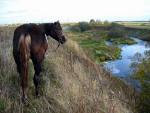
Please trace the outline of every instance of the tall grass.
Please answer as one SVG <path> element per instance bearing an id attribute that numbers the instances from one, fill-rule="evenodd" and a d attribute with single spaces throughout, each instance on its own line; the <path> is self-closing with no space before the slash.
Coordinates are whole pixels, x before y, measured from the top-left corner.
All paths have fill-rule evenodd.
<path id="1" fill-rule="evenodd" d="M 28 101 L 27 105 L 22 104 L 21 99 L 20 85 L 19 80 L 19 76 L 16 70 L 16 66 L 13 59 L 12 54 L 12 40 L 13 32 L 15 27 L 11 27 L 1 27 L 0 30 L 0 91 L 0 112 L 3 113 L 131 113 L 136 112 L 134 108 L 136 97 L 135 93 L 133 89 L 127 86 L 119 80 L 111 77 L 109 73 L 107 73 L 98 65 L 94 63 L 86 56 L 84 52 L 74 40 L 68 39 L 67 44 L 63 45 L 56 51 L 55 50 L 57 46 L 57 42 L 50 38 L 49 41 L 49 47 L 47 52 L 46 57 L 43 63 L 42 81 L 41 88 L 42 96 L 37 99 L 34 95 L 34 86 L 32 80 L 34 71 L 32 63 L 30 60 L 29 67 L 29 76 L 28 97 Z"/>

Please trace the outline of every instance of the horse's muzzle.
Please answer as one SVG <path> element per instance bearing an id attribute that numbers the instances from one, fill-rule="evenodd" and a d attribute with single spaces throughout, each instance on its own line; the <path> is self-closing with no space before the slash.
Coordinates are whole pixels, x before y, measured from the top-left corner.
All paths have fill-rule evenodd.
<path id="1" fill-rule="evenodd" d="M 66 36 L 62 36 L 60 39 L 60 43 L 63 44 L 67 41 L 65 37 Z"/>

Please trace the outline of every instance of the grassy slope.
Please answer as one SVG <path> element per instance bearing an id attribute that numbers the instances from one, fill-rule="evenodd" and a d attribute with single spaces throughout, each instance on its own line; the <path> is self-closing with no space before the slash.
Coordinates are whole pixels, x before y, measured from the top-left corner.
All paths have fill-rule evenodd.
<path id="1" fill-rule="evenodd" d="M 77 43 L 68 38 L 68 42 L 64 45 L 59 48 L 56 52 L 54 51 L 57 46 L 57 42 L 49 38 L 49 48 L 47 52 L 47 56 L 43 64 L 44 68 L 42 79 L 42 84 L 41 89 L 44 95 L 39 98 L 34 98 L 34 88 L 32 80 L 33 75 L 34 71 L 31 61 L 30 62 L 29 80 L 28 99 L 28 105 L 22 105 L 20 97 L 21 97 L 19 81 L 19 77 L 16 71 L 16 67 L 12 55 L 12 39 L 14 27 L 1 27 L 0 30 L 0 91 L 0 112 L 5 113 L 131 113 L 136 109 L 134 109 L 136 101 L 136 97 L 133 89 L 127 86 L 119 80 L 115 78 L 111 77 L 110 73 L 107 73 L 99 66 L 94 63 L 84 54 L 83 50 L 79 47 Z"/>

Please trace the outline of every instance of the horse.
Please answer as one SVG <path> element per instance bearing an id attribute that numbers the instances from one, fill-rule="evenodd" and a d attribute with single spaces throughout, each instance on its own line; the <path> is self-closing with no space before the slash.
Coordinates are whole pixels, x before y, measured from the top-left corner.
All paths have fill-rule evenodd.
<path id="1" fill-rule="evenodd" d="M 36 24 L 34 23 L 24 24 L 17 27 L 14 32 L 13 41 L 13 55 L 17 68 L 17 72 L 19 73 L 20 77 L 21 84 L 22 90 L 22 99 L 23 103 L 27 98 L 27 94 L 28 78 L 28 65 L 29 59 L 31 59 L 34 66 L 35 73 L 34 74 L 33 80 L 35 88 L 35 92 L 36 96 L 39 96 L 40 75 L 40 74 L 42 70 L 42 66 L 41 65 L 44 59 L 45 54 L 48 47 L 48 43 L 47 36 L 49 36 L 56 40 L 59 43 L 58 48 L 60 44 L 64 44 L 66 42 L 66 38 L 64 34 L 61 26 L 58 20 L 57 22 L 51 23 Z"/>

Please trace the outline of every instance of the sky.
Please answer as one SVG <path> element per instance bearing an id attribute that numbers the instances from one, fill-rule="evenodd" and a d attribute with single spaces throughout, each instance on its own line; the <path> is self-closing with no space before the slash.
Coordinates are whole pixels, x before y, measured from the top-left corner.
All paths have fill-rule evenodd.
<path id="1" fill-rule="evenodd" d="M 58 21 L 65 22 L 73 22 L 84 21 L 88 21 L 91 19 L 99 20 L 118 21 L 135 21 L 150 20 L 150 0 L 0 0 L 0 24 L 22 23 L 37 22 L 50 22 L 60 20 Z"/>

